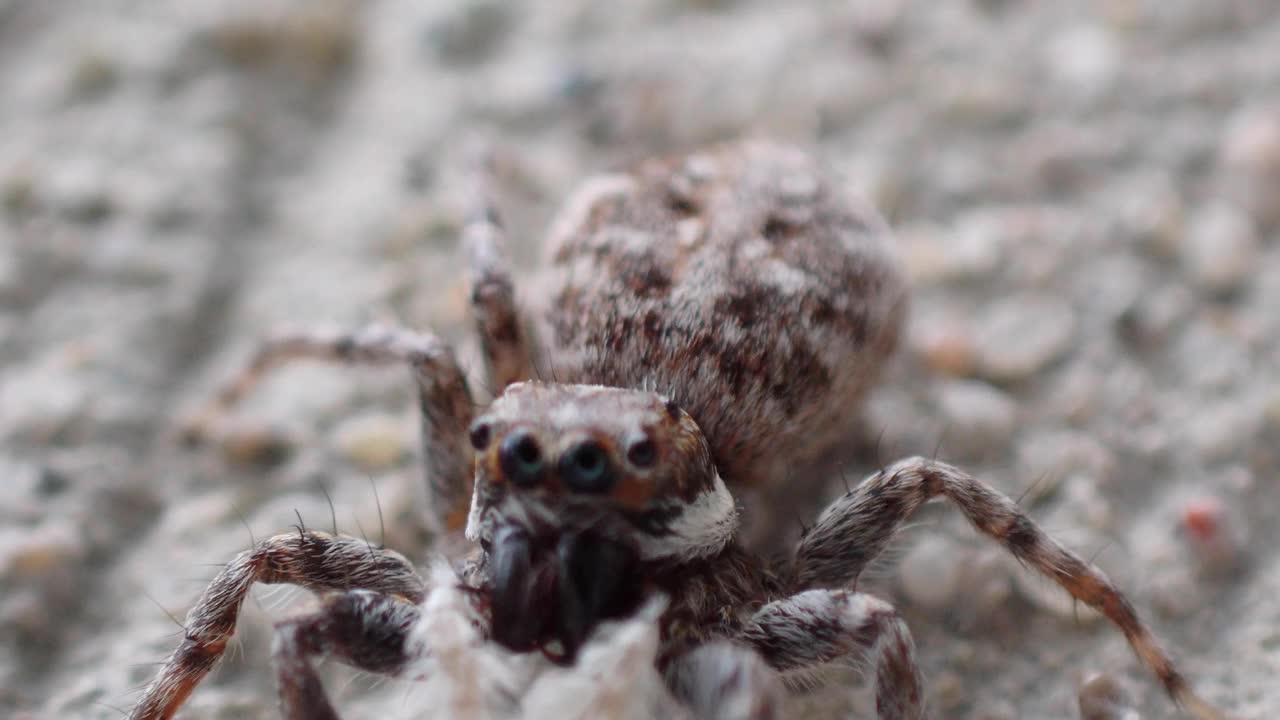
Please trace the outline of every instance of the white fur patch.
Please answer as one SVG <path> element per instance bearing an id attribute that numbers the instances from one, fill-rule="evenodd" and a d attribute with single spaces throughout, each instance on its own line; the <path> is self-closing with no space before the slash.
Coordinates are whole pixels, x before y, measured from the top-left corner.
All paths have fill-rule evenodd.
<path id="1" fill-rule="evenodd" d="M 469 511 L 467 523 L 464 533 L 465 538 L 472 542 L 478 542 L 481 538 L 481 516 L 480 497 L 479 493 L 480 489 L 480 482 L 478 478 L 473 482 L 473 494 Z"/>
<path id="2" fill-rule="evenodd" d="M 733 537 L 738 527 L 738 514 L 736 502 L 717 472 L 713 489 L 697 497 L 671 525 L 668 534 L 657 537 L 645 538 L 639 543 L 643 559 L 673 558 L 686 561 L 711 555 L 723 549 Z"/>

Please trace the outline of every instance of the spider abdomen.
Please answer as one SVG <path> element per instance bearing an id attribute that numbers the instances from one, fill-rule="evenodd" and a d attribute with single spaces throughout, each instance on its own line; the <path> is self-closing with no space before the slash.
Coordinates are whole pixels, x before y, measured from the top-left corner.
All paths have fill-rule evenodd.
<path id="1" fill-rule="evenodd" d="M 597 177 L 569 202 L 549 237 L 546 303 L 537 316 L 544 366 L 559 381 L 651 390 L 673 397 L 696 421 L 710 442 L 717 466 L 728 481 L 749 484 L 776 476 L 779 469 L 812 460 L 852 431 L 860 399 L 895 346 L 907 305 L 906 285 L 887 226 L 870 207 L 836 188 L 802 152 L 770 143 L 750 142 L 723 146 L 689 156 L 646 163 L 630 175 Z"/>

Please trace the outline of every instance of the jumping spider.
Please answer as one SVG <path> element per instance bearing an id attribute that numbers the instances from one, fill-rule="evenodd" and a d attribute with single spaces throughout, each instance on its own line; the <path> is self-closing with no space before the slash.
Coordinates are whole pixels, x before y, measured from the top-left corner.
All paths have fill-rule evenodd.
<path id="1" fill-rule="evenodd" d="M 869 660 L 880 719 L 923 718 L 925 696 L 909 630 L 889 603 L 852 589 L 860 574 L 921 504 L 938 497 L 952 502 L 978 530 L 1113 622 L 1174 700 L 1199 719 L 1221 716 L 1195 694 L 1127 600 L 1102 573 L 1047 535 L 1007 497 L 949 464 L 922 458 L 906 459 L 874 473 L 829 506 L 803 536 L 788 567 L 773 568 L 738 539 L 739 510 L 730 490 L 793 483 L 853 433 L 861 398 L 896 343 L 907 305 L 906 284 L 887 228 L 871 208 L 835 189 L 801 152 L 762 142 L 744 142 L 640 165 L 633 173 L 595 177 L 574 196 L 551 231 L 542 288 L 527 315 L 518 307 L 487 182 L 479 183 L 463 239 L 471 267 L 472 299 L 490 384 L 501 392 L 486 407 L 477 405 L 451 349 L 435 335 L 386 328 L 332 335 L 301 333 L 268 342 L 216 399 L 208 418 L 230 409 L 270 367 L 305 357 L 355 364 L 409 366 L 417 385 L 432 520 L 444 535 L 461 530 L 479 548 L 455 570 L 485 637 L 510 651 L 544 653 L 552 662 L 568 664 L 603 620 L 627 617 L 649 596 L 666 594 L 657 667 L 697 716 L 722 714 L 725 693 L 766 693 L 758 666 L 790 674 L 854 655 Z M 312 666 L 325 655 L 370 672 L 401 675 L 423 651 L 411 634 L 428 620 L 427 583 L 403 556 L 348 537 L 303 530 L 271 538 L 237 557 L 216 578 L 187 617 L 184 637 L 131 715 L 136 719 L 170 718 L 220 657 L 235 628 L 239 608 L 254 583 L 290 583 L 320 594 L 319 610 L 277 624 L 275 654 L 282 711 L 287 718 L 337 718 Z M 760 701 L 753 712 L 767 716 L 775 705 Z"/>

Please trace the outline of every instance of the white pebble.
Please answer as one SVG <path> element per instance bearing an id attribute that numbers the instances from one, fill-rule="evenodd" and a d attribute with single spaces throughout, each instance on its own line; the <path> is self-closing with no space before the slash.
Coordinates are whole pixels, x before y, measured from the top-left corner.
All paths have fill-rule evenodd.
<path id="1" fill-rule="evenodd" d="M 951 380 L 941 384 L 937 393 L 937 402 L 947 429 L 947 448 L 973 456 L 979 456 L 1006 443 L 1015 430 L 1017 405 L 1006 393 L 984 381 L 974 380 Z"/>
<path id="2" fill-rule="evenodd" d="M 1259 222 L 1268 225 L 1280 222 L 1280 106 L 1266 109 L 1249 109 L 1238 114 L 1228 125 L 1223 138 L 1222 159 L 1229 191 Z"/>
<path id="3" fill-rule="evenodd" d="M 1131 695 L 1114 676 L 1106 673 L 1095 673 L 1085 679 L 1078 693 L 1078 702 L 1082 720 L 1140 720 L 1140 715 L 1134 707 Z"/>
<path id="4" fill-rule="evenodd" d="M 975 333 L 981 373 L 988 378 L 1000 382 L 1014 382 L 1027 379 L 1066 354 L 1074 337 L 1076 323 L 1073 309 L 1061 300 L 1037 295 L 1010 296 L 995 304 L 979 317 Z"/>
<path id="5" fill-rule="evenodd" d="M 1049 67 L 1058 80 L 1071 89 L 1087 96 L 1104 92 L 1114 85 L 1120 60 L 1120 54 L 1113 36 L 1102 27 L 1086 25 L 1065 29 L 1052 38 L 1047 47 L 1047 59 Z"/>
<path id="6" fill-rule="evenodd" d="M 333 442 L 338 451 L 349 461 L 367 471 L 373 472 L 387 469 L 399 462 L 407 454 L 406 429 L 400 419 L 381 413 L 371 413 L 352 417 L 342 421 L 333 431 Z"/>
<path id="7" fill-rule="evenodd" d="M 1183 268 L 1198 286 L 1212 293 L 1225 293 L 1237 290 L 1255 272 L 1259 241 L 1251 219 L 1230 204 L 1218 203 L 1203 209 L 1194 216 L 1183 242 L 1182 259 Z"/>
<path id="8" fill-rule="evenodd" d="M 952 540 L 940 535 L 926 535 L 918 540 L 908 551 L 901 562 L 899 576 L 903 592 L 912 604 L 930 610 L 937 611 L 949 608 L 961 580 L 963 570 L 967 565 L 965 551 Z"/>

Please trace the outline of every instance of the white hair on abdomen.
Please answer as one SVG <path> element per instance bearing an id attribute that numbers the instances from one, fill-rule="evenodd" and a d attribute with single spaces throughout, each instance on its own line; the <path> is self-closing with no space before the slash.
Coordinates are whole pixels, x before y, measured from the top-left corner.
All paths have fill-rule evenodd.
<path id="1" fill-rule="evenodd" d="M 667 528 L 668 533 L 658 536 L 641 535 L 639 547 L 643 559 L 674 559 L 686 561 L 715 554 L 724 548 L 734 536 L 738 526 L 738 512 L 735 500 L 717 472 L 712 489 L 699 495 Z"/>

